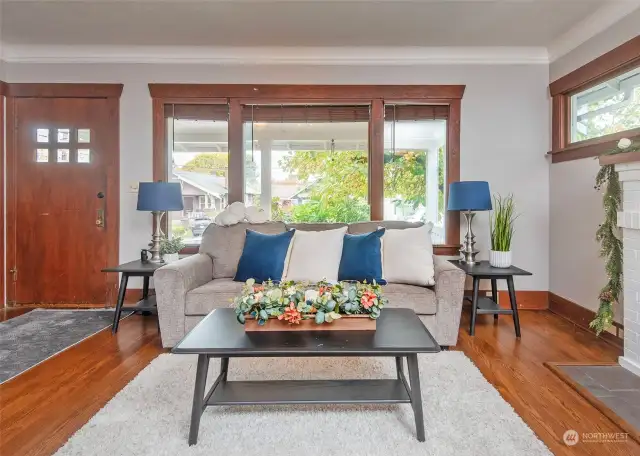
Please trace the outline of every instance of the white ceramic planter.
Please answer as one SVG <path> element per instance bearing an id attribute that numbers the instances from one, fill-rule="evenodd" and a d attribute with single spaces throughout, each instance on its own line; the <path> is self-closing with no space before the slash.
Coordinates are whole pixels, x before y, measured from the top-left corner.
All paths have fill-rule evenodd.
<path id="1" fill-rule="evenodd" d="M 164 262 L 168 264 L 179 260 L 179 255 L 178 253 L 175 253 L 171 254 L 164 254 L 163 257 Z"/>
<path id="2" fill-rule="evenodd" d="M 507 268 L 511 266 L 512 262 L 512 251 L 496 251 L 490 250 L 490 259 L 489 261 L 491 266 L 499 268 Z"/>

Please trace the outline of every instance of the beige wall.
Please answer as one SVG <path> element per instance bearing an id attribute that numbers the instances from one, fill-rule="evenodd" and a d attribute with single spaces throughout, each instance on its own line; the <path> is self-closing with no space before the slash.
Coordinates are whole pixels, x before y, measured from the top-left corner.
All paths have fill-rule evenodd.
<path id="1" fill-rule="evenodd" d="M 550 172 L 550 291 L 591 310 L 597 310 L 599 303 L 597 298 L 600 288 L 607 282 L 603 259 L 599 258 L 599 247 L 595 239 L 595 232 L 604 217 L 602 207 L 601 192 L 594 189 L 595 176 L 599 168 L 597 160 L 590 158 L 568 162 L 551 164 Z M 638 35 L 640 28 L 640 10 L 636 10 L 613 27 L 606 30 L 554 62 L 550 66 L 550 82 L 555 80 L 576 69 Z M 616 320 L 621 320 L 621 312 L 616 312 Z"/>
<path id="2" fill-rule="evenodd" d="M 348 84 L 467 84 L 462 104 L 461 135 L 461 176 L 463 180 L 488 180 L 493 192 L 514 193 L 520 213 L 514 243 L 514 263 L 532 272 L 534 276 L 519 278 L 516 285 L 521 290 L 548 290 L 549 200 L 549 164 L 545 155 L 549 142 L 549 109 L 547 97 L 548 65 L 438 65 L 374 67 L 368 66 L 249 66 L 98 64 L 55 65 L 37 64 L 6 64 L 7 82 L 122 82 L 124 86 L 121 102 L 121 166 L 120 261 L 134 260 L 150 238 L 151 220 L 148 214 L 136 212 L 136 194 L 128 192 L 129 184 L 152 179 L 152 128 L 151 101 L 147 86 L 149 82 Z M 488 213 L 480 213 L 476 219 L 475 229 L 482 259 L 488 259 Z"/>

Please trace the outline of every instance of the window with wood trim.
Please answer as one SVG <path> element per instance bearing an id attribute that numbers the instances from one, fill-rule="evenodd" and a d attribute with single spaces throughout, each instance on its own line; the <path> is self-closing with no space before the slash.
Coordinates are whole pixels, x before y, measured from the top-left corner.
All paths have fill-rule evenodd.
<path id="1" fill-rule="evenodd" d="M 616 142 L 621 138 L 640 139 L 640 35 L 550 84 L 550 92 L 552 99 L 552 162 L 558 162 L 597 156 L 615 147 Z"/>
<path id="2" fill-rule="evenodd" d="M 436 254 L 455 254 L 459 243 L 459 216 L 445 212 L 448 183 L 459 180 L 460 109 L 464 86 L 271 86 L 150 84 L 154 113 L 154 180 L 177 179 L 176 174 L 199 172 L 199 182 L 223 177 L 217 192 L 196 195 L 190 206 L 185 192 L 185 212 L 171 216 L 171 233 L 183 235 L 188 245 L 196 245 L 203 231 L 202 227 L 230 202 L 239 201 L 260 206 L 270 212 L 271 218 L 294 222 L 322 222 L 391 219 L 433 221 L 437 228 Z M 225 157 L 214 166 L 199 166 L 193 171 L 195 157 L 202 155 Z M 193 183 L 184 179 L 183 188 Z M 219 205 L 215 194 L 221 195 Z"/>
<path id="3" fill-rule="evenodd" d="M 640 64 L 639 67 L 570 96 L 570 139 L 571 143 L 597 138 L 611 134 L 629 131 L 640 127 Z"/>
<path id="4" fill-rule="evenodd" d="M 384 157 L 384 219 L 433 222 L 432 241 L 439 245 L 446 242 L 445 219 L 445 208 L 444 204 L 446 191 L 445 179 L 446 173 L 446 144 L 448 108 L 444 106 L 418 106 L 393 104 L 385 106 Z"/>
<path id="5" fill-rule="evenodd" d="M 243 123 L 245 150 L 245 203 L 263 207 L 271 219 L 294 223 L 307 222 L 342 222 L 347 223 L 371 219 L 368 199 L 368 135 L 369 105 L 301 105 L 270 106 L 266 105 L 244 105 L 243 110 Z"/>
<path id="6" fill-rule="evenodd" d="M 228 205 L 229 157 L 228 148 L 228 104 L 166 104 L 164 108 L 167 136 L 167 174 L 164 179 L 180 183 L 182 187 L 184 210 L 170 213 L 168 219 L 168 230 L 171 236 L 181 236 L 187 245 L 198 245 L 201 241 L 203 232 L 219 212 Z"/>

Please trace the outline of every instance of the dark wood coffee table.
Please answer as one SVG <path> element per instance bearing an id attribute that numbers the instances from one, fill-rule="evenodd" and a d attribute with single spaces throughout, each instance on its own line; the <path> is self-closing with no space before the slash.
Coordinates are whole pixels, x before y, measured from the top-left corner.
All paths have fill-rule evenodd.
<path id="1" fill-rule="evenodd" d="M 245 333 L 243 326 L 237 322 L 234 309 L 216 309 L 206 317 L 173 348 L 172 352 L 176 354 L 198 354 L 198 360 L 188 445 L 196 444 L 201 416 L 207 406 L 294 404 L 322 404 L 411 403 L 414 413 L 418 440 L 422 442 L 425 437 L 417 353 L 439 353 L 440 347 L 414 312 L 409 309 L 385 309 L 377 321 L 377 331 L 321 331 L 261 332 Z M 358 356 L 381 356 L 396 357 L 397 379 L 335 380 L 227 381 L 229 359 L 236 357 L 308 357 L 312 356 L 333 357 Z M 209 392 L 204 394 L 210 358 L 221 358 L 221 369 Z M 407 358 L 409 383 L 405 377 L 403 369 L 403 358 Z"/>

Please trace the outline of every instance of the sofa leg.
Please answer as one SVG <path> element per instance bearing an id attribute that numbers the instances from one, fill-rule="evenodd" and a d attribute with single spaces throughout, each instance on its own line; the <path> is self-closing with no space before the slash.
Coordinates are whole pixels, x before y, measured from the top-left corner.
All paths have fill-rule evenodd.
<path id="1" fill-rule="evenodd" d="M 450 346 L 442 345 L 440 347 L 441 351 L 449 351 Z"/>

